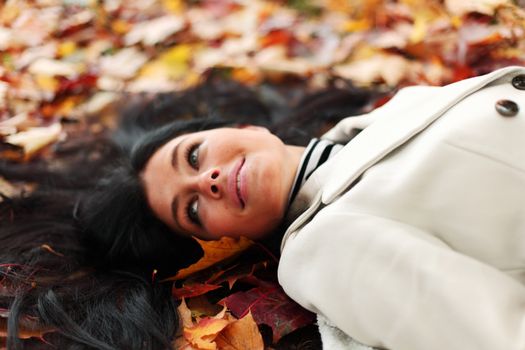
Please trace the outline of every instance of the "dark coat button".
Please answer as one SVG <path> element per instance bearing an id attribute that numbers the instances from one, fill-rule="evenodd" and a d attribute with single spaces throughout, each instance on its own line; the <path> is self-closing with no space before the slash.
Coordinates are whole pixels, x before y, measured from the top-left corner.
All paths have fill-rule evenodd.
<path id="1" fill-rule="evenodd" d="M 521 74 L 516 76 L 512 79 L 512 85 L 517 89 L 521 90 L 525 90 L 525 74 Z"/>
<path id="2" fill-rule="evenodd" d="M 507 117 L 511 117 L 517 115 L 519 111 L 519 106 L 514 102 L 510 100 L 500 100 L 496 102 L 495 107 L 496 111 L 501 115 Z"/>

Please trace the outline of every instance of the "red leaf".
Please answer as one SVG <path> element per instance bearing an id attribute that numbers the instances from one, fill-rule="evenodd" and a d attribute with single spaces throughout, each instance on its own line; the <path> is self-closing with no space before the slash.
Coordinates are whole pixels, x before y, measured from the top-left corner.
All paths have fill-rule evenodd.
<path id="1" fill-rule="evenodd" d="M 262 47 L 266 47 L 274 45 L 280 45 L 287 46 L 291 43 L 293 38 L 292 34 L 288 31 L 284 30 L 273 30 L 265 36 L 266 37 L 261 38 L 261 45 Z"/>
<path id="2" fill-rule="evenodd" d="M 245 292 L 239 292 L 231 295 L 223 299 L 219 303 L 228 307 L 232 314 L 238 318 L 242 318 L 249 312 L 251 312 L 255 321 L 259 324 L 265 324 L 271 327 L 273 331 L 273 341 L 276 342 L 283 336 L 301 327 L 313 322 L 315 318 L 314 314 L 304 309 L 288 297 L 284 292 L 280 286 L 274 283 L 265 283 L 264 285 L 249 290 Z"/>
<path id="3" fill-rule="evenodd" d="M 173 296 L 177 299 L 188 298 L 197 296 L 205 294 L 213 290 L 220 288 L 220 285 L 205 284 L 192 284 L 186 285 L 180 288 L 173 288 L 172 291 Z"/>

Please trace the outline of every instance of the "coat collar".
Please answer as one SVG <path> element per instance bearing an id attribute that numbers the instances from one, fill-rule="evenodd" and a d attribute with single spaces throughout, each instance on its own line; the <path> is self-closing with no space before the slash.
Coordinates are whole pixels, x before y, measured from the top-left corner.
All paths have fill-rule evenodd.
<path id="1" fill-rule="evenodd" d="M 470 94 L 499 79 L 511 80 L 516 73 L 525 73 L 524 67 L 507 67 L 486 75 L 461 81 L 444 87 L 409 87 L 402 90 L 387 104 L 365 116 L 346 118 L 322 137 L 338 143 L 349 143 L 313 173 L 303 186 L 290 207 L 285 221 L 288 228 L 283 238 L 281 249 L 288 237 L 310 220 L 317 211 L 334 200 L 354 182 L 358 180 L 365 171 L 391 152 L 425 129 L 449 109 Z M 356 136 L 356 130 L 364 129 Z"/>
<path id="2" fill-rule="evenodd" d="M 437 87 L 409 87 L 402 90 L 389 103 L 370 114 L 374 121 L 360 133 L 345 147 L 316 171 L 315 177 L 311 176 L 312 181 L 322 182 L 321 189 L 322 193 L 321 199 L 324 204 L 330 203 L 342 192 L 362 175 L 365 171 L 391 152 L 426 128 L 449 109 L 467 96 L 500 78 L 512 75 L 518 71 L 523 72 L 523 67 L 507 67 L 493 72 L 489 74 L 461 81 L 441 88 Z M 322 137 L 337 141 L 342 134 L 351 136 L 353 124 L 352 118 L 347 118 Z"/>

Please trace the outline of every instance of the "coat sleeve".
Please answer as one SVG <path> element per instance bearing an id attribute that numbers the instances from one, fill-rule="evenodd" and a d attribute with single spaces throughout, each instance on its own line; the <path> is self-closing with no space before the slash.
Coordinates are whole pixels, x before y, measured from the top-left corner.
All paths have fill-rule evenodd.
<path id="1" fill-rule="evenodd" d="M 522 284 L 497 269 L 454 251 L 444 243 L 420 229 L 387 219 L 360 214 L 334 213 L 327 215 L 321 212 L 294 236 L 289 237 L 283 250 L 279 268 L 279 279 L 285 291 L 295 300 L 306 308 L 323 316 L 352 337 L 367 345 L 395 350 L 492 349 L 525 349 L 525 289 Z"/>

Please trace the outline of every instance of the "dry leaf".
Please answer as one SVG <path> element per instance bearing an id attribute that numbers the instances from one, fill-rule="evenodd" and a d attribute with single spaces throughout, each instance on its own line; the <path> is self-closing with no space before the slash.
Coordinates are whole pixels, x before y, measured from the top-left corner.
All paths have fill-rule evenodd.
<path id="1" fill-rule="evenodd" d="M 208 316 L 217 315 L 223 310 L 224 310 L 224 306 L 219 305 L 211 303 L 205 295 L 202 296 L 194 297 L 187 300 L 187 305 L 191 312 L 192 316 L 197 317 L 204 317 Z"/>
<path id="2" fill-rule="evenodd" d="M 61 126 L 58 122 L 48 127 L 37 127 L 31 128 L 26 131 L 11 135 L 6 137 L 6 142 L 15 146 L 23 147 L 25 160 L 28 159 L 35 155 L 35 153 L 42 149 L 44 147 L 58 140 L 62 130 Z"/>
<path id="3" fill-rule="evenodd" d="M 7 83 L 0 81 L 0 110 L 4 109 L 6 107 L 7 95 L 9 86 Z"/>
<path id="4" fill-rule="evenodd" d="M 220 285 L 213 285 L 205 283 L 190 283 L 179 288 L 173 288 L 172 292 L 173 296 L 177 299 L 188 298 L 197 296 L 205 294 L 213 290 L 220 288 Z"/>
<path id="5" fill-rule="evenodd" d="M 410 74 L 414 74 L 413 69 L 413 65 L 406 59 L 396 55 L 384 55 L 380 54 L 370 58 L 342 65 L 339 65 L 334 68 L 335 73 L 343 78 L 350 79 L 354 81 L 365 85 L 369 85 L 375 82 L 384 81 L 387 85 L 394 86 L 398 84 Z"/>
<path id="6" fill-rule="evenodd" d="M 147 61 L 148 57 L 136 48 L 132 47 L 121 50 L 116 54 L 111 56 L 105 56 L 100 59 L 100 67 L 103 74 L 114 77 L 124 79 L 132 78 Z"/>
<path id="7" fill-rule="evenodd" d="M 301 327 L 312 323 L 315 318 L 312 313 L 304 309 L 288 297 L 284 292 L 280 286 L 275 283 L 264 282 L 261 286 L 249 290 L 245 292 L 238 292 L 231 295 L 220 301 L 220 304 L 227 306 L 236 317 L 242 317 L 251 312 L 255 320 L 259 324 L 266 324 L 272 328 L 274 342 L 278 341 L 281 337 Z"/>
<path id="8" fill-rule="evenodd" d="M 220 319 L 208 317 L 203 319 L 196 325 L 192 327 L 184 329 L 184 338 L 191 344 L 201 350 L 217 350 L 217 345 L 214 341 L 219 332 L 223 330 L 230 322 L 230 321 L 224 319 Z"/>
<path id="9" fill-rule="evenodd" d="M 203 249 L 204 255 L 198 262 L 186 268 L 181 270 L 173 277 L 166 280 L 179 280 L 187 277 L 199 271 L 201 271 L 219 262 L 232 257 L 246 249 L 254 243 L 252 241 L 244 237 L 237 239 L 229 237 L 223 237 L 217 241 L 203 241 L 195 238 Z"/>
<path id="10" fill-rule="evenodd" d="M 222 331 L 220 333 L 215 340 L 221 350 L 264 350 L 264 345 L 262 337 L 251 313 L 248 313 L 245 317 L 231 323 Z"/>
<path id="11" fill-rule="evenodd" d="M 177 32 L 183 28 L 185 24 L 184 17 L 172 15 L 167 16 L 160 17 L 152 20 L 143 22 L 135 25 L 124 37 L 125 45 L 130 46 L 141 42 L 145 45 L 152 46 L 164 40 L 171 35 Z"/>
<path id="12" fill-rule="evenodd" d="M 67 62 L 55 60 L 44 58 L 40 58 L 33 62 L 29 67 L 29 72 L 35 75 L 45 75 L 58 76 L 73 77 L 79 74 L 84 70 L 83 65 Z"/>
<path id="13" fill-rule="evenodd" d="M 185 328 L 189 328 L 193 326 L 192 315 L 191 311 L 187 306 L 185 299 L 182 299 L 182 300 L 180 304 L 177 309 L 178 311 L 179 316 L 182 322 L 183 327 Z"/>
<path id="14" fill-rule="evenodd" d="M 495 11 L 499 6 L 512 4 L 510 0 L 445 0 L 446 7 L 450 13 L 456 16 L 462 16 L 472 12 L 476 12 L 488 15 L 493 15 Z"/>
<path id="15" fill-rule="evenodd" d="M 142 69 L 140 73 L 140 77 L 171 79 L 179 79 L 189 72 L 189 61 L 194 53 L 195 47 L 183 44 L 174 47 L 161 54 L 157 59 L 146 64 Z"/>

